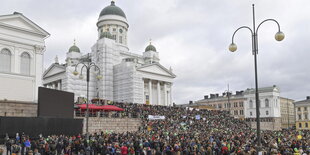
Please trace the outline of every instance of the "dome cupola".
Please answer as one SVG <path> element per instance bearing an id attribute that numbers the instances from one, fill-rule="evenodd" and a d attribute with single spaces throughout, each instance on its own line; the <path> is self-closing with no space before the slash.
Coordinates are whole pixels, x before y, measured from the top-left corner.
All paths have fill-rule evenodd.
<path id="1" fill-rule="evenodd" d="M 116 6 L 114 1 L 111 1 L 111 4 L 103 9 L 100 14 L 99 17 L 106 15 L 116 15 L 126 18 L 126 16 L 122 9 L 117 6 Z"/>
<path id="2" fill-rule="evenodd" d="M 80 49 L 76 46 L 75 41 L 74 39 L 74 45 L 70 47 L 68 52 L 70 53 L 71 52 L 76 52 L 80 53 Z"/>
<path id="3" fill-rule="evenodd" d="M 128 37 L 127 34 L 129 26 L 124 12 L 120 7 L 116 6 L 114 1 L 112 0 L 110 5 L 109 5 L 102 9 L 99 16 L 97 24 L 98 37 L 99 41 L 102 38 L 107 38 L 115 40 L 115 43 L 121 46 L 126 51 L 130 50 L 127 46 L 127 41 Z"/>
<path id="4" fill-rule="evenodd" d="M 152 45 L 150 41 L 150 44 L 145 48 L 145 52 L 150 51 L 155 51 L 156 53 L 156 49 L 155 46 Z"/>

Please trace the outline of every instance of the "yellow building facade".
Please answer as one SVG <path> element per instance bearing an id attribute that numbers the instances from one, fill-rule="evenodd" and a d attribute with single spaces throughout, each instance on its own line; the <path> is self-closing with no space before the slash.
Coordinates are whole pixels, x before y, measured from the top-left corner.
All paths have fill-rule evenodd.
<path id="1" fill-rule="evenodd" d="M 219 94 L 212 94 L 204 96 L 204 99 L 196 101 L 195 103 L 189 104 L 186 106 L 188 107 L 200 109 L 218 110 L 222 110 L 229 111 L 231 116 L 235 118 L 242 119 L 244 119 L 245 118 L 244 113 L 244 102 L 246 99 L 243 95 L 243 91 L 237 91 L 236 94 L 231 94 L 230 92 L 229 97 L 227 93 L 223 93 L 222 96 L 219 96 Z"/>
<path id="2" fill-rule="evenodd" d="M 307 96 L 306 100 L 299 101 L 294 103 L 295 105 L 295 113 L 296 125 L 296 129 L 303 130 L 310 130 L 310 121 L 309 117 L 310 103 L 310 96 Z"/>

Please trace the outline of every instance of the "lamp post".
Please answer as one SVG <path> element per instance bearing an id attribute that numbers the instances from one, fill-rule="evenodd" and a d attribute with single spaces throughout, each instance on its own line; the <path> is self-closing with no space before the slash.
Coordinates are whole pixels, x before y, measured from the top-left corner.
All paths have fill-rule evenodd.
<path id="1" fill-rule="evenodd" d="M 229 46 L 229 50 L 232 52 L 234 52 L 237 50 L 237 46 L 234 42 L 234 37 L 237 31 L 244 28 L 250 30 L 251 34 L 252 44 L 252 53 L 254 56 L 254 60 L 255 80 L 255 95 L 256 109 L 256 113 L 257 133 L 257 154 L 261 149 L 261 144 L 260 127 L 260 123 L 259 102 L 258 83 L 257 68 L 257 64 L 258 44 L 258 30 L 260 26 L 264 23 L 268 21 L 272 21 L 276 23 L 278 27 L 278 31 L 275 35 L 275 39 L 278 41 L 282 41 L 283 40 L 285 36 L 283 32 L 280 31 L 280 26 L 278 22 L 274 19 L 267 19 L 263 21 L 256 27 L 255 24 L 255 15 L 254 4 L 252 4 L 253 16 L 253 29 L 247 26 L 242 26 L 237 29 L 233 34 L 232 38 L 232 42 Z"/>
<path id="2" fill-rule="evenodd" d="M 229 87 L 229 83 L 228 86 L 228 90 L 224 91 L 226 92 L 223 92 L 227 94 L 228 104 L 227 104 L 229 112 L 229 115 L 231 115 L 231 110 L 230 97 L 231 91 L 230 93 Z"/>
<path id="3" fill-rule="evenodd" d="M 87 88 L 87 95 L 86 110 L 87 108 L 86 113 L 86 135 L 87 141 L 89 138 L 88 126 L 89 114 L 89 88 L 90 72 L 91 68 L 94 67 L 97 69 L 98 69 L 98 73 L 96 77 L 98 80 L 102 78 L 102 76 L 100 74 L 100 68 L 96 65 L 94 64 L 96 63 L 88 62 L 81 62 L 76 65 L 75 64 L 75 69 L 73 73 L 76 77 L 79 73 L 77 70 L 77 67 L 80 65 L 82 65 L 79 78 L 82 79 L 83 79 L 83 71 L 84 67 L 86 70 L 86 74 Z"/>

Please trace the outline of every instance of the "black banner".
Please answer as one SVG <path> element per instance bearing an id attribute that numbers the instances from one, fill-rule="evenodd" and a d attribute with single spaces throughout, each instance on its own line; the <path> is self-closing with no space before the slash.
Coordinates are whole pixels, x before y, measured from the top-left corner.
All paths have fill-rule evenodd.
<path id="1" fill-rule="evenodd" d="M 29 136 L 37 138 L 41 133 L 43 136 L 54 135 L 75 135 L 80 134 L 82 133 L 83 119 L 63 118 L 56 118 L 28 117 L 0 117 L 0 139 L 5 137 L 5 134 L 8 133 L 10 137 L 15 137 L 16 133 L 18 132 L 20 136 L 23 132 L 24 133 Z"/>

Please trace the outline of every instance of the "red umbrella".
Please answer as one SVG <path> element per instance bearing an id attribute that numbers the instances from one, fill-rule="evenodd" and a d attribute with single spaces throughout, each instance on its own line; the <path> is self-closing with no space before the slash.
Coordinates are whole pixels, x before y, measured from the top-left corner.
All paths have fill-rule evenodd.
<path id="1" fill-rule="evenodd" d="M 116 111 L 123 111 L 125 110 L 116 106 L 110 105 L 104 105 L 102 106 L 98 106 L 103 110 Z"/>

